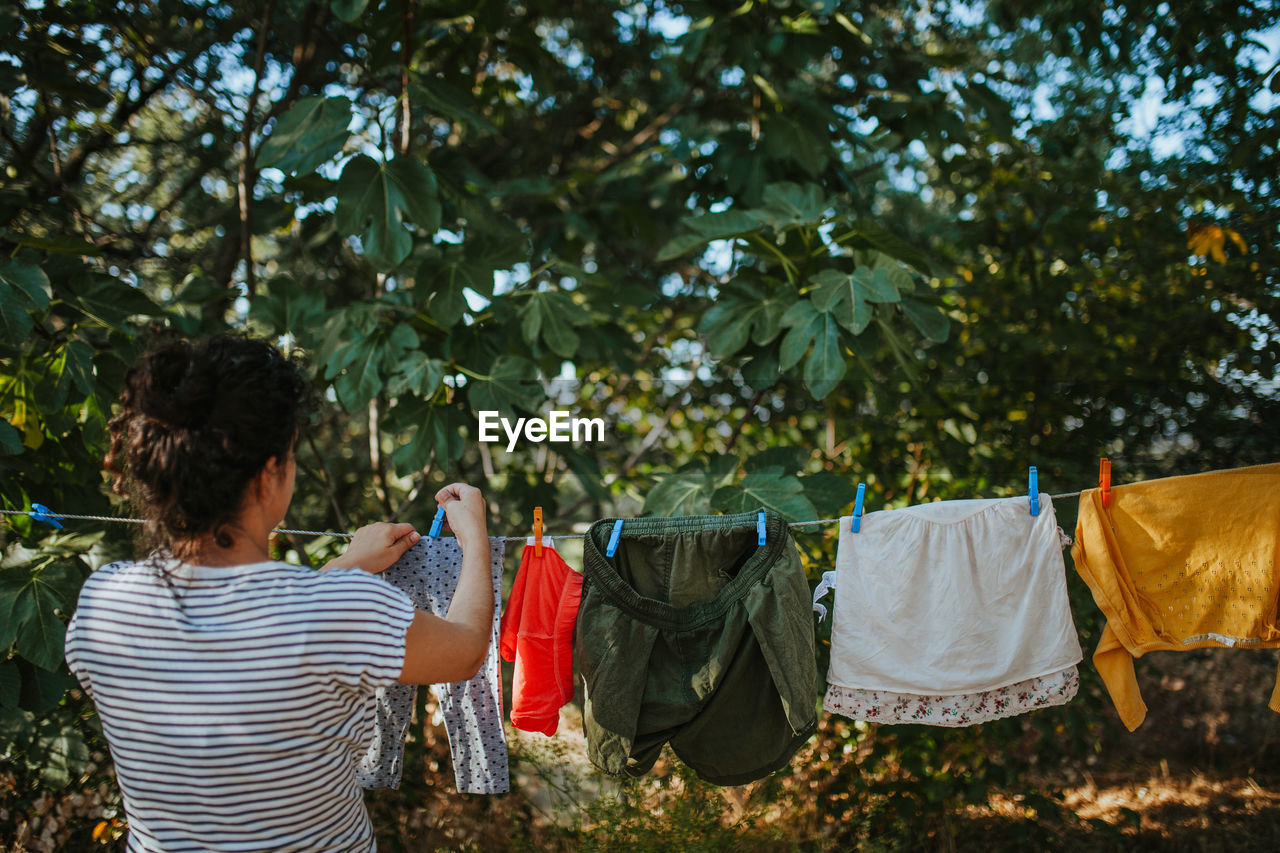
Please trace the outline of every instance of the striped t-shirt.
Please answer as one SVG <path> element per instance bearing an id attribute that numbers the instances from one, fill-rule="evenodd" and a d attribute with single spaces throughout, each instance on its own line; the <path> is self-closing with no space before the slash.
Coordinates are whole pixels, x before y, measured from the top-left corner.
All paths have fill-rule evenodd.
<path id="1" fill-rule="evenodd" d="M 395 682 L 402 668 L 406 633 L 415 611 L 405 593 L 361 570 L 318 571 L 276 562 L 217 568 L 167 564 L 168 583 L 152 563 L 115 563 L 94 572 L 85 584 L 66 636 L 66 661 L 96 705 L 111 751 L 130 829 L 128 850 L 253 850 L 364 851 L 373 848 L 372 828 L 356 779 L 356 765 L 372 734 L 374 689 Z"/>

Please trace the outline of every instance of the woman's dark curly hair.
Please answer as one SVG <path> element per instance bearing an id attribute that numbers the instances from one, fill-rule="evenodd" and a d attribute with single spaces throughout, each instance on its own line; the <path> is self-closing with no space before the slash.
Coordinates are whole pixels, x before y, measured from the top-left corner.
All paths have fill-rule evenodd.
<path id="1" fill-rule="evenodd" d="M 109 421 L 110 445 L 104 461 L 115 493 L 129 497 L 146 522 L 146 544 L 184 560 L 193 557 L 200 537 L 211 532 L 219 545 L 229 547 L 233 540 L 223 528 L 239 512 L 250 482 L 271 458 L 285 459 L 317 402 L 300 358 L 285 356 L 267 341 L 237 334 L 226 334 L 197 342 L 173 340 L 148 351 L 128 372 L 120 399 L 122 411 Z"/>

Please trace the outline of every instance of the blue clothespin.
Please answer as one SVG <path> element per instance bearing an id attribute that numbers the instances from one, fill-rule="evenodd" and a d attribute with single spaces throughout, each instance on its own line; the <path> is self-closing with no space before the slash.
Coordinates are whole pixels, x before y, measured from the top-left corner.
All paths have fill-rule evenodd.
<path id="1" fill-rule="evenodd" d="M 444 507 L 440 505 L 433 520 L 429 533 L 429 538 L 440 538 L 443 523 L 446 515 Z"/>
<path id="2" fill-rule="evenodd" d="M 851 530 L 856 533 L 860 531 L 860 525 L 863 514 L 863 506 L 865 491 L 865 483 L 859 483 L 857 490 L 854 510 L 851 522 Z"/>
<path id="3" fill-rule="evenodd" d="M 44 505 L 37 503 L 32 503 L 32 509 L 27 513 L 29 517 L 36 521 L 44 523 L 58 529 L 63 529 L 64 527 L 61 523 L 56 520 L 51 511 Z"/>
<path id="4" fill-rule="evenodd" d="M 766 518 L 764 510 L 760 510 L 758 513 L 757 522 L 758 545 L 762 546 L 766 544 Z"/>
<path id="5" fill-rule="evenodd" d="M 621 518 L 615 521 L 606 549 L 606 556 L 611 557 L 615 556 L 624 522 Z"/>
<path id="6" fill-rule="evenodd" d="M 1040 507 L 1038 496 L 1039 496 L 1037 466 L 1030 466 L 1029 473 L 1030 515 L 1034 517 L 1039 515 Z"/>

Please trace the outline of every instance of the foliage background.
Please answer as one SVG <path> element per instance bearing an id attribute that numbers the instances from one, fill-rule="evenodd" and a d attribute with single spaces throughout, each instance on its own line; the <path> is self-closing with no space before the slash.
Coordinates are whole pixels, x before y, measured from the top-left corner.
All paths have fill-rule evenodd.
<path id="1" fill-rule="evenodd" d="M 0 500 L 6 508 L 118 515 L 99 474 L 105 421 L 132 358 L 158 336 L 249 329 L 305 351 L 330 402 L 299 450 L 300 479 L 288 526 L 340 530 L 387 517 L 427 524 L 433 487 L 459 477 L 485 487 L 494 531 L 525 531 L 538 504 L 553 532 L 606 515 L 706 513 L 766 504 L 798 521 L 847 512 L 855 482 L 868 483 L 868 509 L 939 499 L 1020 494 L 1031 463 L 1048 492 L 1091 486 L 1099 454 L 1112 458 L 1117 482 L 1278 460 L 1277 36 L 1274 3 L 915 2 L 494 2 L 490 0 L 269 0 L 263 3 L 27 1 L 0 7 Z M 945 847 L 984 826 L 967 808 L 1028 795 L 990 835 L 1015 843 L 1108 845 L 1151 826 L 1082 822 L 1064 794 L 1088 759 L 1115 753 L 1146 769 L 1163 759 L 1262 780 L 1277 729 L 1238 671 L 1189 655 L 1184 663 L 1147 663 L 1143 678 L 1168 688 L 1183 665 L 1221 689 L 1169 712 L 1177 735 L 1123 741 L 1088 666 L 1081 698 L 1067 708 L 959 732 L 860 729 L 832 717 L 792 770 L 746 792 L 710 793 L 673 766 L 645 786 L 596 797 L 589 780 L 565 784 L 565 802 L 595 802 L 565 823 L 540 824 L 528 800 L 484 805 L 441 795 L 439 732 L 418 738 L 437 821 L 403 820 L 409 797 L 385 805 L 384 845 L 484 843 L 499 817 L 504 845 L 629 844 L 661 824 L 688 844 Z M 13 845 L 110 843 L 122 826 L 96 718 L 61 664 L 63 628 L 89 570 L 130 550 L 127 526 L 77 522 L 60 532 L 10 515 L 0 565 L 0 745 L 4 757 L 0 840 Z M 607 421 L 606 441 L 590 446 L 523 443 L 512 452 L 476 441 L 475 411 L 538 414 L 555 406 Z M 284 537 L 280 554 L 301 562 L 323 561 L 337 543 Z M 815 578 L 835 548 L 830 530 L 797 537 Z M 1097 630 L 1097 612 L 1078 583 L 1072 597 L 1085 648 Z M 85 815 L 65 804 L 88 790 L 99 794 Z M 1072 502 L 1057 502 L 1063 527 L 1074 525 Z"/>

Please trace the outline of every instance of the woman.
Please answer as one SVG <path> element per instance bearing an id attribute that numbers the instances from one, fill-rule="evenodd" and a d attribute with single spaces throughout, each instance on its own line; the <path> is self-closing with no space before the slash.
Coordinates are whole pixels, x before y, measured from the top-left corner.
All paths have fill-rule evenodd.
<path id="1" fill-rule="evenodd" d="M 314 397 L 298 366 L 264 341 L 228 335 L 198 343 L 170 342 L 144 355 L 127 376 L 119 414 L 111 420 L 107 464 L 116 492 L 127 493 L 145 518 L 154 551 L 147 559 L 102 567 L 85 583 L 65 640 L 68 665 L 95 702 L 113 757 L 130 827 L 129 850 L 370 850 L 373 832 L 354 773 L 372 731 L 373 690 L 395 680 L 423 684 L 469 679 L 478 669 L 487 651 L 494 611 L 484 501 L 478 489 L 457 482 L 436 493 L 464 555 L 459 585 L 445 619 L 414 608 L 405 594 L 376 577 L 421 537 L 410 524 L 376 523 L 359 529 L 345 553 L 318 571 L 271 560 L 267 539 L 290 505 L 295 475 L 293 444 Z"/>

